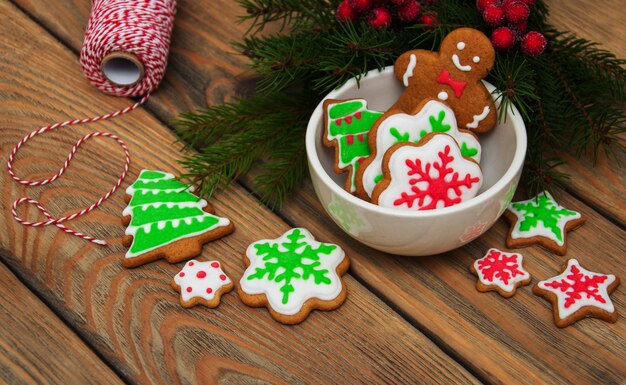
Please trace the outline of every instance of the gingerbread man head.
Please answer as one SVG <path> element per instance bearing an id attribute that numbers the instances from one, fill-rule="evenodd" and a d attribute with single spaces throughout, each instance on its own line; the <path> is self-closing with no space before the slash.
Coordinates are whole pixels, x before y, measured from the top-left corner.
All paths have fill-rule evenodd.
<path id="1" fill-rule="evenodd" d="M 441 44 L 440 51 L 414 50 L 402 54 L 397 60 L 394 67 L 396 78 L 402 82 L 406 89 L 391 109 L 406 112 L 410 112 L 425 99 L 430 98 L 438 99 L 451 107 L 455 114 L 460 128 L 479 133 L 487 132 L 496 125 L 497 115 L 493 98 L 481 81 L 493 66 L 495 58 L 495 52 L 489 39 L 480 31 L 469 28 L 459 28 L 448 34 Z"/>

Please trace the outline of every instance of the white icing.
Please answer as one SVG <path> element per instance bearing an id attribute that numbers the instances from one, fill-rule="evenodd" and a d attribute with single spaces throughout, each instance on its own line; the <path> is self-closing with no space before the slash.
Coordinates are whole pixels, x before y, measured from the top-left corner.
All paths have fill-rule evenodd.
<path id="1" fill-rule="evenodd" d="M 448 135 L 442 134 L 432 137 L 428 142 L 421 146 L 403 146 L 394 151 L 388 162 L 391 180 L 390 185 L 378 196 L 378 205 L 391 208 L 417 210 L 432 203 L 432 197 L 428 194 L 419 206 L 416 200 L 410 208 L 406 205 L 397 206 L 393 203 L 400 197 L 402 192 L 410 192 L 413 185 L 423 191 L 429 187 L 427 182 L 409 183 L 417 176 L 408 174 L 409 169 L 406 163 L 407 160 L 421 160 L 422 168 L 428 163 L 442 163 L 439 155 L 446 147 L 450 147 L 449 156 L 455 158 L 446 165 L 459 174 L 460 181 L 468 174 L 473 178 L 479 178 L 478 182 L 472 184 L 469 188 L 464 186 L 457 186 L 462 194 L 457 196 L 452 188 L 448 189 L 447 194 L 448 198 L 460 198 L 462 203 L 476 196 L 482 184 L 482 172 L 478 164 L 462 157 L 459 147 L 454 138 Z M 441 173 L 432 165 L 428 173 L 433 178 L 438 178 Z M 436 209 L 445 207 L 443 201 L 438 201 Z M 448 181 L 452 179 L 452 172 L 446 176 Z"/>
<path id="2" fill-rule="evenodd" d="M 472 67 L 469 65 L 462 65 L 460 62 L 460 60 L 457 54 L 453 54 L 452 57 L 453 65 L 454 63 L 455 67 L 461 71 L 467 72 L 471 71 Z"/>
<path id="3" fill-rule="evenodd" d="M 315 250 L 323 243 L 317 242 L 308 230 L 300 228 L 290 230 L 277 239 L 261 240 L 253 243 L 247 248 L 246 255 L 250 262 L 240 281 L 240 287 L 242 291 L 250 295 L 265 294 L 269 304 L 274 311 L 284 315 L 293 315 L 299 312 L 306 301 L 312 298 L 317 298 L 324 301 L 332 301 L 342 292 L 342 282 L 336 270 L 345 257 L 344 251 L 338 246 L 328 254 L 320 254 L 319 267 L 316 269 L 328 269 L 327 276 L 332 283 L 319 285 L 315 284 L 312 276 L 308 280 L 294 279 L 290 282 L 295 290 L 289 294 L 289 300 L 286 304 L 282 304 L 283 292 L 279 291 L 283 284 L 267 279 L 267 275 L 262 279 L 247 279 L 250 275 L 255 273 L 257 267 L 262 268 L 268 262 L 263 260 L 264 255 L 258 255 L 255 245 L 269 242 L 282 252 L 288 252 L 281 244 L 289 242 L 288 236 L 295 230 L 299 230 L 305 237 L 297 242 L 301 243 L 306 242 Z M 301 253 L 306 246 L 302 245 L 296 252 Z M 278 275 L 285 269 L 279 269 Z M 305 259 L 305 262 L 310 263 L 310 260 Z"/>
<path id="4" fill-rule="evenodd" d="M 598 285 L 598 294 L 605 300 L 605 304 L 593 298 L 586 297 L 588 296 L 581 292 L 581 299 L 578 299 L 567 308 L 565 306 L 566 294 L 574 289 L 571 288 L 564 292 L 558 289 L 552 288 L 545 284 L 556 281 L 565 281 L 570 283 L 574 283 L 574 281 L 566 277 L 571 274 L 571 266 L 576 266 L 584 276 L 588 276 L 605 275 L 592 272 L 581 267 L 576 259 L 569 259 L 567 267 L 563 273 L 544 281 L 541 281 L 537 284 L 539 288 L 552 292 L 557 298 L 558 318 L 564 319 L 570 316 L 577 311 L 586 306 L 596 307 L 611 313 L 616 311 L 608 293 L 608 287 L 615 281 L 616 277 L 611 274 L 605 276 L 609 277 L 602 283 Z"/>
<path id="5" fill-rule="evenodd" d="M 438 93 L 438 99 L 443 100 L 441 101 L 445 101 L 447 100 L 449 96 L 447 92 L 443 91 L 442 91 Z"/>
<path id="6" fill-rule="evenodd" d="M 391 115 L 386 118 L 381 122 L 377 130 L 376 142 L 376 155 L 372 162 L 364 169 L 363 178 L 363 186 L 366 193 L 370 196 L 376 184 L 374 180 L 377 176 L 382 174 L 382 167 L 381 165 L 384 154 L 392 145 L 396 143 L 396 139 L 391 133 L 391 129 L 396 128 L 400 133 L 409 133 L 409 141 L 416 142 L 421 139 L 420 133 L 423 129 L 428 133 L 432 132 L 429 120 L 430 116 L 438 117 L 440 111 L 444 111 L 445 115 L 444 124 L 450 125 L 450 129 L 446 133 L 456 139 L 459 144 L 466 143 L 467 147 L 477 149 L 478 153 L 471 158 L 480 163 L 481 153 L 481 147 L 479 142 L 473 135 L 459 131 L 453 111 L 447 106 L 440 102 L 432 100 L 426 103 L 422 109 L 414 115 L 402 113 Z"/>
<path id="7" fill-rule="evenodd" d="M 181 271 L 174 277 L 174 281 L 180 288 L 180 298 L 185 302 L 197 297 L 210 301 L 214 299 L 217 292 L 223 287 L 233 283 L 221 268 L 219 262 L 215 261 L 200 262 L 195 260 L 190 260 L 185 265 Z M 207 273 L 204 277 L 201 272 Z M 190 286 L 192 291 L 187 291 Z M 226 278 L 221 280 L 220 276 Z M 209 294 L 207 289 L 211 289 Z M 181 278 L 181 272 L 183 275 Z"/>
<path id="8" fill-rule="evenodd" d="M 581 218 L 581 214 L 576 211 L 576 215 L 560 217 L 556 225 L 560 228 L 562 236 L 562 240 L 559 240 L 551 230 L 545 227 L 542 221 L 537 221 L 537 226 L 525 231 L 521 231 L 520 228 L 525 215 L 523 211 L 519 211 L 514 208 L 513 205 L 519 203 L 525 204 L 529 203 L 537 206 L 535 197 L 525 201 L 513 202 L 507 207 L 511 212 L 516 215 L 518 219 L 513 228 L 510 235 L 512 239 L 522 239 L 531 238 L 536 236 L 545 237 L 553 241 L 559 246 L 563 246 L 565 239 L 565 227 L 569 221 Z M 545 191 L 539 194 L 545 194 L 554 206 L 556 210 L 565 209 L 557 203 L 548 191 Z"/>
<path id="9" fill-rule="evenodd" d="M 416 56 L 413 54 L 411 54 L 407 68 L 403 76 L 403 83 L 405 87 L 409 87 L 409 78 L 413 76 L 413 72 L 416 65 Z"/>
<path id="10" fill-rule="evenodd" d="M 473 58 L 473 62 L 475 63 L 479 63 L 480 61 L 480 57 L 478 56 L 474 56 Z"/>
<path id="11" fill-rule="evenodd" d="M 464 42 L 458 42 L 457 45 L 457 49 L 459 50 L 463 50 L 465 47 L 466 46 Z"/>
<path id="12" fill-rule="evenodd" d="M 485 106 L 481 114 L 479 115 L 474 115 L 473 117 L 473 121 L 470 123 L 466 124 L 467 129 L 473 129 L 477 128 L 479 123 L 487 117 L 490 111 L 490 107 L 489 106 Z"/>
<path id="13" fill-rule="evenodd" d="M 481 283 L 489 286 L 493 285 L 498 287 L 504 291 L 510 293 L 514 291 L 518 283 L 529 279 L 530 275 L 523 267 L 522 263 L 523 261 L 523 255 L 516 253 L 507 253 L 491 247 L 483 258 L 479 259 L 474 262 L 474 268 Z M 511 269 L 507 269 L 511 277 L 509 279 L 507 284 L 500 278 L 494 275 L 492 280 L 487 278 L 479 266 L 479 261 L 494 260 L 496 257 L 492 255 L 492 252 L 500 254 L 500 256 L 504 256 L 508 257 L 513 256 L 515 257 L 514 261 L 505 263 L 508 268 L 513 267 L 515 263 L 518 270 L 522 272 L 522 274 L 517 274 L 513 278 Z"/>
<path id="14" fill-rule="evenodd" d="M 193 207 L 201 209 L 207 206 L 207 200 L 201 199 L 197 202 L 156 202 L 137 205 L 132 207 L 128 206 L 122 212 L 123 216 L 127 216 L 132 215 L 133 209 L 140 209 L 144 211 L 150 208 L 158 208 L 164 204 L 167 208 L 179 207 L 177 208 L 188 208 Z"/>

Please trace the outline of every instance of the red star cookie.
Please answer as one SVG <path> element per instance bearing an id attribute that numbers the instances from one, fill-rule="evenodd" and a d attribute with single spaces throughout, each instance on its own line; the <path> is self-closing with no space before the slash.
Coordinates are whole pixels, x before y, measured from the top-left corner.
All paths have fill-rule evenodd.
<path id="1" fill-rule="evenodd" d="M 470 271 L 479 277 L 475 286 L 479 292 L 496 291 L 505 298 L 509 298 L 515 294 L 517 287 L 529 284 L 532 278 L 528 272 L 523 268 L 523 255 L 516 253 L 507 253 L 494 248 L 489 249 L 484 257 L 475 261 L 470 267 Z"/>
<path id="2" fill-rule="evenodd" d="M 589 271 L 583 268 L 576 259 L 570 259 L 561 274 L 547 280 L 538 282 L 533 288 L 534 293 L 552 302 L 554 311 L 555 324 L 559 327 L 566 327 L 587 316 L 599 318 L 612 323 L 616 322 L 618 314 L 609 296 L 617 287 L 620 282 L 619 278 L 612 274 L 606 275 Z"/>

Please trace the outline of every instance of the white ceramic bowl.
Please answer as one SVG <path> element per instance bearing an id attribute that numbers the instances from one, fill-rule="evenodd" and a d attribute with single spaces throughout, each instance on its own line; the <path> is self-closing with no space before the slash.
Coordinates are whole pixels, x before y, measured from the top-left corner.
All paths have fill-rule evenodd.
<path id="1" fill-rule="evenodd" d="M 309 168 L 314 188 L 321 203 L 331 217 L 348 235 L 373 248 L 394 254 L 410 256 L 422 256 L 438 254 L 455 249 L 473 240 L 489 229 L 506 209 L 515 191 L 522 170 L 527 144 L 525 126 L 515 106 L 507 112 L 506 120 L 488 133 L 479 136 L 482 147 L 481 165 L 484 177 L 483 185 L 477 196 L 472 199 L 454 206 L 430 211 L 406 211 L 378 206 L 362 200 L 350 194 L 343 189 L 346 174 L 336 175 L 333 170 L 334 150 L 323 146 L 323 132 L 322 101 L 312 114 L 307 128 L 306 147 Z M 355 79 L 351 79 L 344 85 L 328 94 L 325 98 L 336 99 L 363 98 L 368 101 L 368 108 L 381 111 L 388 109 L 405 89 L 393 76 L 393 66 L 381 71 L 371 71 L 357 83 Z M 494 88 L 491 84 L 485 83 L 491 92 Z"/>

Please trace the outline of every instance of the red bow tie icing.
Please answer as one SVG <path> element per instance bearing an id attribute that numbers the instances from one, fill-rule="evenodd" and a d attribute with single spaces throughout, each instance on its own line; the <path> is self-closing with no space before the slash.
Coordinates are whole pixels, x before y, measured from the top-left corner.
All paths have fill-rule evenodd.
<path id="1" fill-rule="evenodd" d="M 467 82 L 459 81 L 452 79 L 448 70 L 444 68 L 436 79 L 436 82 L 440 84 L 446 84 L 450 86 L 453 90 L 456 97 L 459 98 L 462 96 L 464 90 L 467 85 Z"/>

